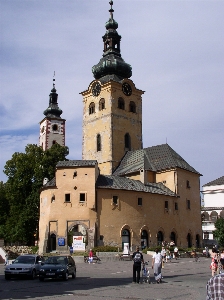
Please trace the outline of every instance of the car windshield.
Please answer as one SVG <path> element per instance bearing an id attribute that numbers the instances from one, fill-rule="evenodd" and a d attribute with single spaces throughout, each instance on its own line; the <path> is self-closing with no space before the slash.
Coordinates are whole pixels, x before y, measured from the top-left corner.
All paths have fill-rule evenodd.
<path id="1" fill-rule="evenodd" d="M 46 264 L 67 264 L 67 258 L 62 256 L 62 257 L 60 256 L 58 257 L 49 257 L 43 262 Z"/>
<path id="2" fill-rule="evenodd" d="M 17 257 L 14 261 L 14 263 L 29 264 L 34 264 L 35 262 L 35 257 L 25 256 L 21 256 Z"/>

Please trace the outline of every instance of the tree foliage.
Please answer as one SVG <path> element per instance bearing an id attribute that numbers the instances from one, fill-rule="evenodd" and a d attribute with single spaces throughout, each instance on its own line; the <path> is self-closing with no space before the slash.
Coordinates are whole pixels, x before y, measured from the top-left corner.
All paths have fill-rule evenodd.
<path id="1" fill-rule="evenodd" d="M 220 218 L 215 222 L 215 226 L 216 230 L 214 231 L 213 232 L 214 237 L 218 242 L 219 246 L 224 247 L 224 218 Z"/>
<path id="2" fill-rule="evenodd" d="M 14 153 L 11 159 L 7 161 L 5 166 L 4 171 L 8 178 L 7 183 L 0 185 L 0 210 L 4 209 L 4 212 L 0 218 L 0 235 L 9 243 L 21 243 L 29 245 L 33 245 L 34 243 L 35 235 L 38 239 L 39 213 L 39 191 L 43 184 L 43 179 L 45 178 L 52 179 L 55 175 L 55 167 L 58 161 L 63 161 L 68 153 L 68 148 L 55 144 L 49 149 L 45 151 L 40 147 L 36 145 L 28 144 L 25 149 L 25 153 Z"/>

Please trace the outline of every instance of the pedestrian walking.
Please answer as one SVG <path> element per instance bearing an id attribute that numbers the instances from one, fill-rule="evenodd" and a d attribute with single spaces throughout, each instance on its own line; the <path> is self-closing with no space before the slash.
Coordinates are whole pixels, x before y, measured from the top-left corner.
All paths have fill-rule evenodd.
<path id="1" fill-rule="evenodd" d="M 154 271 L 154 276 L 157 283 L 161 283 L 162 273 L 161 274 L 162 264 L 162 256 L 158 249 L 159 248 L 157 248 L 154 253 L 152 259 L 152 268 Z"/>
<path id="2" fill-rule="evenodd" d="M 174 249 L 174 256 L 177 261 L 178 255 L 178 251 L 179 251 L 177 247 L 177 245 Z"/>
<path id="3" fill-rule="evenodd" d="M 168 261 L 168 259 L 171 263 L 172 255 L 171 257 L 171 253 L 168 247 L 166 250 L 166 264 Z"/>
<path id="4" fill-rule="evenodd" d="M 134 262 L 133 267 L 133 283 L 138 283 L 139 285 L 140 279 L 141 263 L 144 263 L 144 261 L 142 253 L 139 252 L 139 248 L 137 245 L 136 249 L 137 250 L 133 253 L 132 258 Z M 137 272 L 137 276 L 136 278 L 136 274 Z"/>
<path id="5" fill-rule="evenodd" d="M 164 247 L 163 246 L 161 252 L 162 258 L 162 262 L 165 263 L 166 253 L 166 251 Z"/>
<path id="6" fill-rule="evenodd" d="M 5 258 L 5 264 L 3 265 L 7 265 L 8 263 L 8 257 L 9 259 L 8 251 L 6 251 Z"/>
<path id="7" fill-rule="evenodd" d="M 220 300 L 224 299 L 224 273 L 221 273 L 211 278 L 207 283 L 206 287 L 207 293 L 206 300 Z"/>

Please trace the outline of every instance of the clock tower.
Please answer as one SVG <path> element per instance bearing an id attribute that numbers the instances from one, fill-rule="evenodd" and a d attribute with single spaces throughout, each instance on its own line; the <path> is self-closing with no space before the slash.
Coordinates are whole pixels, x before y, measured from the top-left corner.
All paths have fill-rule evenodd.
<path id="1" fill-rule="evenodd" d="M 117 33 L 118 24 L 113 17 L 113 1 L 110 1 L 110 19 L 105 23 L 106 31 L 103 37 L 103 42 L 104 46 L 103 55 L 98 64 L 93 66 L 92 72 L 95 79 L 91 82 L 87 90 L 81 93 L 83 97 L 83 133 L 82 156 L 82 160 L 97 160 L 101 174 L 112 174 L 115 169 L 124 155 L 126 151 L 142 149 L 142 97 L 143 91 L 136 88 L 134 82 L 129 79 L 132 75 L 132 67 L 121 58 L 120 47 L 121 36 Z"/>
<path id="2" fill-rule="evenodd" d="M 56 91 L 55 84 L 55 79 L 53 79 L 53 87 L 49 96 L 49 104 L 48 108 L 44 111 L 45 118 L 40 122 L 40 127 L 39 146 L 40 146 L 45 150 L 49 149 L 53 144 L 60 144 L 61 146 L 65 146 L 65 122 L 66 120 L 61 118 L 60 115 L 62 114 L 62 110 L 58 107 L 58 95 Z"/>

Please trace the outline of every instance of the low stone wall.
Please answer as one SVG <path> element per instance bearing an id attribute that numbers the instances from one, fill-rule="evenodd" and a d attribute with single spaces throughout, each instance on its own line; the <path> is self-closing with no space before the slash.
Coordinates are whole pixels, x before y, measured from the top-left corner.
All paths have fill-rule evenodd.
<path id="1" fill-rule="evenodd" d="M 15 259 L 18 255 L 25 254 L 33 254 L 33 252 L 32 247 L 26 246 L 3 246 L 2 248 L 5 252 L 8 251 L 9 259 Z"/>

